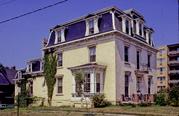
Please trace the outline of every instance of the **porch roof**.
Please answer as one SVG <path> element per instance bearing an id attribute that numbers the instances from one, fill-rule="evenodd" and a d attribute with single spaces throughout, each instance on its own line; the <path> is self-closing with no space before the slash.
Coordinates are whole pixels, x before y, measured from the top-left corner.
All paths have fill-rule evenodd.
<path id="1" fill-rule="evenodd" d="M 89 63 L 85 64 L 72 67 L 70 67 L 67 69 L 73 70 L 86 69 L 90 68 L 94 68 L 103 69 L 103 70 L 107 67 L 104 65 L 100 65 L 95 62 L 93 63 Z"/>

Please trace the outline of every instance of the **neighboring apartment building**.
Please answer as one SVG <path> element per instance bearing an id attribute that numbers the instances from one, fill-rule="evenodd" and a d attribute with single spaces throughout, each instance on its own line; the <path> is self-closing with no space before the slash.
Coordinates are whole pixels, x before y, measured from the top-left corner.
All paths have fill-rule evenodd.
<path id="1" fill-rule="evenodd" d="M 158 91 L 162 89 L 166 89 L 172 87 L 173 87 L 173 85 L 179 84 L 179 43 L 177 44 L 173 44 L 165 46 L 160 47 L 159 50 L 158 54 L 157 55 L 157 70 L 158 68 L 157 75 L 157 89 Z"/>
<path id="2" fill-rule="evenodd" d="M 0 72 L 0 108 L 2 108 L 13 107 L 14 103 L 14 93 L 15 95 L 14 89 L 15 91 L 14 84 L 14 80 L 12 79 L 15 79 L 16 73 L 17 72 L 15 68 L 16 67 L 8 68 L 10 67 L 5 67 L 5 72 L 3 73 L 4 72 Z"/>
<path id="3" fill-rule="evenodd" d="M 168 78 L 169 80 L 168 75 L 168 50 L 167 46 L 163 46 L 158 49 L 159 50 L 157 54 L 157 91 L 161 91 L 160 90 L 168 88 Z"/>
<path id="4" fill-rule="evenodd" d="M 77 87 L 75 82 L 74 73 L 81 70 L 85 75 L 85 84 L 83 90 L 87 98 L 95 94 L 104 93 L 107 100 L 115 104 L 118 102 L 124 102 L 139 103 L 140 101 L 153 102 L 153 96 L 156 92 L 155 74 L 156 68 L 156 58 L 157 50 L 154 48 L 152 38 L 153 29 L 146 26 L 144 18 L 142 15 L 133 9 L 123 11 L 115 7 L 104 9 L 64 24 L 56 26 L 50 30 L 50 35 L 47 43 L 43 49 L 43 54 L 52 50 L 56 51 L 58 56 L 56 80 L 57 79 L 53 95 L 52 106 L 69 105 L 74 106 L 81 102 L 81 97 L 76 94 Z M 33 96 L 43 97 L 47 101 L 47 90 L 44 77 L 42 72 L 43 70 L 43 64 L 41 59 L 41 62 L 28 62 L 26 73 L 33 74 Z M 35 66 L 36 68 L 37 65 L 38 70 L 33 70 Z M 88 100 L 89 104 L 91 102 L 89 98 Z"/>

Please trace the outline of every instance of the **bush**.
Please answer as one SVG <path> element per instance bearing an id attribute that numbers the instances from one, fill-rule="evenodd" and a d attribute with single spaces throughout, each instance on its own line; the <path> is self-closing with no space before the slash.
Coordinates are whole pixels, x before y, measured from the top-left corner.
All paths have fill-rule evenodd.
<path id="1" fill-rule="evenodd" d="M 176 86 L 172 88 L 171 89 L 169 93 L 169 99 L 170 105 L 175 106 L 179 106 L 179 86 Z"/>
<path id="2" fill-rule="evenodd" d="M 100 95 L 95 95 L 92 97 L 92 101 L 95 108 L 100 107 L 105 107 L 111 105 L 111 103 L 109 101 L 105 100 L 105 98 L 104 94 L 98 94 Z"/>
<path id="3" fill-rule="evenodd" d="M 146 103 L 147 102 L 138 104 L 139 106 L 144 107 L 151 106 L 153 104 L 148 102 Z"/>
<path id="4" fill-rule="evenodd" d="M 167 93 L 162 91 L 160 91 L 160 92 L 156 94 L 155 99 L 155 104 L 158 105 L 163 106 L 167 105 Z"/>

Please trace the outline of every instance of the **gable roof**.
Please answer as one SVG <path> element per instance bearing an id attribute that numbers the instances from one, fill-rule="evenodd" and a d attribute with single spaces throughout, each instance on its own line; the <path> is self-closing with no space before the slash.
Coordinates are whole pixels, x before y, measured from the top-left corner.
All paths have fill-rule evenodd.
<path id="1" fill-rule="evenodd" d="M 5 67 L 5 69 L 7 76 L 4 76 L 1 72 L 0 75 L 0 85 L 5 85 L 14 84 L 14 82 L 13 78 L 14 80 L 17 72 L 14 68 L 11 68 Z"/>

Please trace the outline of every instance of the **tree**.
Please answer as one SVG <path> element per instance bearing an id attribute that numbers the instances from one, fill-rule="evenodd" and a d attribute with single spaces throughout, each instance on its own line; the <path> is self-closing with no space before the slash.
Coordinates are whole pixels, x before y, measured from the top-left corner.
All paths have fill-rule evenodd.
<path id="1" fill-rule="evenodd" d="M 79 71 L 75 73 L 75 78 L 76 86 L 77 90 L 76 88 L 77 96 L 82 96 L 83 92 L 84 81 L 84 77 L 82 72 L 80 71 Z"/>
<path id="2" fill-rule="evenodd" d="M 53 53 L 46 53 L 44 57 L 44 73 L 45 81 L 47 85 L 48 95 L 48 102 L 49 106 L 51 106 L 52 98 L 53 94 L 54 86 L 56 82 L 55 73 L 56 75 L 57 58 L 56 54 L 52 52 Z"/>
<path id="3" fill-rule="evenodd" d="M 172 87 L 169 93 L 169 100 L 171 104 L 171 105 L 175 106 L 179 106 L 179 86 L 175 86 L 173 87 Z"/>

